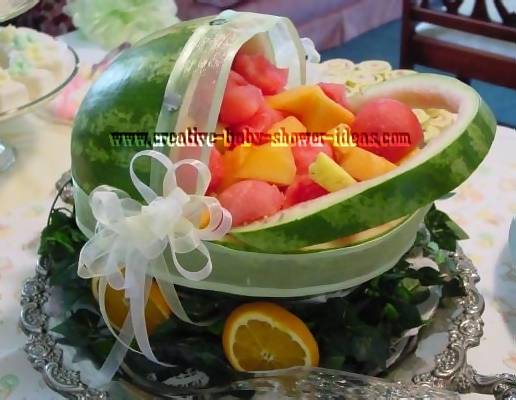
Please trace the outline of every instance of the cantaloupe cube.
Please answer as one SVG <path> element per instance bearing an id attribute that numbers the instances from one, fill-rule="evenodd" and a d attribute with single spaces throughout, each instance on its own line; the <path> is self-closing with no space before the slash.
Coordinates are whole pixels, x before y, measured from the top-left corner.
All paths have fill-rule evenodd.
<path id="1" fill-rule="evenodd" d="M 398 161 L 398 165 L 401 165 L 412 158 L 420 152 L 421 150 L 420 148 L 416 147 L 407 154 L 401 159 Z"/>
<path id="2" fill-rule="evenodd" d="M 360 181 L 371 179 L 379 176 L 391 171 L 398 166 L 384 158 L 359 147 L 341 146 L 336 146 L 334 149 L 338 156 L 340 166 L 346 170 L 352 177 Z"/>
<path id="3" fill-rule="evenodd" d="M 297 117 L 309 132 L 325 132 L 341 123 L 351 124 L 354 120 L 354 115 L 348 110 L 325 95 L 322 89 L 318 86 L 301 86 L 294 89 L 282 92 L 276 95 L 266 97 L 266 102 L 271 108 L 289 113 Z"/>
<path id="4" fill-rule="evenodd" d="M 223 190 L 234 183 L 241 179 L 236 175 L 241 168 L 250 152 L 252 148 L 248 146 L 238 146 L 232 150 L 228 150 L 224 153 L 222 157 L 223 161 L 223 167 L 224 175 L 221 182 L 220 186 L 220 190 Z"/>
<path id="5" fill-rule="evenodd" d="M 269 128 L 268 132 L 271 136 L 271 142 L 274 144 L 279 146 L 284 145 L 288 145 L 292 144 L 292 140 L 295 141 L 297 134 L 308 132 L 306 128 L 295 116 L 290 116 L 274 124 Z"/>
<path id="6" fill-rule="evenodd" d="M 235 172 L 236 179 L 252 179 L 264 181 L 280 185 L 290 185 L 294 180 L 296 173 L 296 167 L 292 152 L 290 147 L 280 147 L 270 143 L 257 146 L 250 147 L 243 163 Z"/>

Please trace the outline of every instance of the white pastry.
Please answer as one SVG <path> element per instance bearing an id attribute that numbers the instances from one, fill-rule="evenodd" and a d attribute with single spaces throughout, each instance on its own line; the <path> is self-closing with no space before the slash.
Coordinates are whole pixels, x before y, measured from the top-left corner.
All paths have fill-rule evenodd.
<path id="1" fill-rule="evenodd" d="M 12 51 L 13 47 L 14 38 L 17 31 L 15 27 L 10 25 L 6 27 L 0 27 L 0 68 L 7 68 L 9 60 L 9 53 Z"/>
<path id="2" fill-rule="evenodd" d="M 19 55 L 18 55 L 10 59 L 10 65 L 8 71 L 12 79 L 25 85 L 29 93 L 31 100 L 34 100 L 50 92 L 55 87 L 56 83 L 54 75 L 49 71 L 44 69 L 36 68 L 25 58 Z"/>
<path id="3" fill-rule="evenodd" d="M 16 28 L 14 26 L 0 27 L 0 67 L 8 69 L 11 58 L 21 55 L 29 60 L 35 68 L 47 70 L 51 72 L 54 76 L 56 81 L 61 82 L 64 78 L 65 73 L 68 63 L 63 55 L 63 45 L 48 35 L 36 31 L 29 28 Z"/>
<path id="4" fill-rule="evenodd" d="M 39 44 L 29 44 L 23 51 L 24 56 L 37 68 L 48 70 L 54 75 L 56 81 L 59 82 L 63 79 L 65 66 L 58 45 Z"/>
<path id="5" fill-rule="evenodd" d="M 27 89 L 24 85 L 19 82 L 13 81 L 9 75 L 4 69 L 0 68 L 0 113 L 17 108 L 29 102 L 29 94 Z"/>

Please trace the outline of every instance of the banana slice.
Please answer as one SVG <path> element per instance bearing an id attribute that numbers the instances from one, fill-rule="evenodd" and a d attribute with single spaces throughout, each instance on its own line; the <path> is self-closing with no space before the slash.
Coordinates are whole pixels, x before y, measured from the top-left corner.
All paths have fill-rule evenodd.
<path id="1" fill-rule="evenodd" d="M 418 74 L 417 73 L 417 72 L 413 70 L 403 69 L 399 69 L 397 70 L 393 70 L 388 73 L 386 78 L 389 79 L 394 79 L 408 75 Z"/>
<path id="2" fill-rule="evenodd" d="M 352 71 L 355 69 L 355 65 L 353 61 L 347 59 L 339 58 L 328 60 L 321 64 L 328 72 L 347 73 Z"/>
<path id="3" fill-rule="evenodd" d="M 357 70 L 350 74 L 346 82 L 346 86 L 357 87 L 362 87 L 366 85 L 371 85 L 382 81 L 382 79 L 375 74 L 370 72 L 364 71 L 359 71 Z"/>
<path id="4" fill-rule="evenodd" d="M 358 71 L 364 71 L 369 72 L 375 74 L 385 74 L 389 73 L 392 69 L 391 65 L 387 62 L 382 60 L 370 60 L 361 62 L 357 66 Z"/>
<path id="5" fill-rule="evenodd" d="M 342 84 L 346 84 L 346 83 L 350 77 L 349 73 L 345 74 L 339 73 L 334 73 L 322 72 L 320 82 L 331 83 Z"/>
<path id="6" fill-rule="evenodd" d="M 428 125 L 424 130 L 423 135 L 424 133 L 424 142 L 427 143 L 431 140 L 436 137 L 441 133 L 441 129 L 438 128 L 438 127 L 430 125 Z"/>
<path id="7" fill-rule="evenodd" d="M 455 116 L 450 112 L 446 110 L 442 109 L 428 109 L 427 112 L 431 117 L 430 121 L 428 122 L 430 126 L 433 126 L 441 129 L 446 127 L 450 125 L 454 122 Z"/>
<path id="8" fill-rule="evenodd" d="M 323 62 L 321 65 L 320 63 L 321 69 L 322 79 L 321 81 L 332 83 L 345 84 L 348 79 L 349 75 L 353 72 L 355 68 L 355 64 L 351 61 L 346 59 L 334 59 Z"/>
<path id="9" fill-rule="evenodd" d="M 429 114 L 427 113 L 422 109 L 412 109 L 413 112 L 416 116 L 420 124 L 423 125 L 432 119 L 431 118 Z"/>
<path id="10" fill-rule="evenodd" d="M 360 91 L 360 87 L 352 86 L 345 85 L 346 91 L 347 98 L 348 97 L 353 96 L 353 95 L 358 93 Z"/>

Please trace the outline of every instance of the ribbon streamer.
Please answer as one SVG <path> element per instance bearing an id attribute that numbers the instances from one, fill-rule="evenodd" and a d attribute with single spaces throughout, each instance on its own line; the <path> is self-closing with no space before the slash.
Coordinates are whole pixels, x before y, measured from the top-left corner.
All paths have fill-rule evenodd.
<path id="1" fill-rule="evenodd" d="M 187 159 L 174 163 L 164 155 L 154 150 L 145 150 L 135 154 L 130 163 L 130 176 L 134 186 L 148 205 L 143 205 L 131 198 L 124 192 L 108 186 L 99 186 L 90 195 L 90 206 L 97 222 L 95 233 L 80 251 L 78 276 L 88 279 L 99 277 L 99 304 L 101 313 L 108 327 L 117 341 L 100 372 L 99 382 L 107 383 L 112 378 L 128 350 L 134 351 L 161 365 L 168 366 L 157 359 L 151 349 L 145 322 L 145 308 L 153 278 L 152 271 L 158 270 L 168 272 L 167 281 L 157 280 L 165 300 L 176 316 L 187 322 L 198 324 L 188 317 L 172 284 L 173 279 L 164 257 L 169 250 L 175 269 L 186 279 L 197 281 L 205 279 L 211 274 L 212 266 L 210 255 L 203 241 L 220 239 L 230 230 L 232 221 L 230 213 L 220 205 L 216 198 L 205 196 L 211 177 L 208 167 L 198 160 Z M 129 301 L 129 312 L 118 335 L 113 328 L 106 310 L 105 297 L 108 283 L 114 290 L 124 290 L 125 296 Z M 162 187 L 163 196 L 158 196 L 155 191 L 141 181 L 134 171 L 134 164 L 140 157 L 148 157 L 162 165 L 166 170 Z M 179 168 L 195 168 L 199 181 L 196 192 L 188 194 L 177 185 L 176 174 Z M 177 255 L 198 251 L 205 258 L 204 265 L 198 271 L 192 271 L 182 264 Z M 198 227 L 202 213 L 209 214 L 209 223 L 203 228 Z M 134 337 L 140 350 L 133 349 L 130 344 Z"/>

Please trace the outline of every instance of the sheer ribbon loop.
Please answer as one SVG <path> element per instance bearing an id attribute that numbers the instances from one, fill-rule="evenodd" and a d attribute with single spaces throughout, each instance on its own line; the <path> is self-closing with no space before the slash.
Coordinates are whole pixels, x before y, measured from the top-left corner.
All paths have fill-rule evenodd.
<path id="1" fill-rule="evenodd" d="M 98 300 L 101 313 L 108 327 L 117 340 L 111 354 L 101 370 L 102 380 L 110 379 L 118 366 L 115 361 L 123 359 L 127 350 L 139 352 L 152 361 L 167 366 L 156 358 L 151 348 L 145 321 L 145 309 L 156 268 L 163 274 L 168 274 L 168 286 L 165 290 L 161 279 L 159 285 L 165 300 L 176 316 L 187 322 L 192 323 L 182 306 L 173 284 L 173 276 L 165 261 L 165 254 L 169 252 L 175 268 L 182 277 L 195 281 L 206 279 L 212 272 L 212 264 L 209 252 L 202 240 L 219 240 L 231 229 L 231 216 L 214 197 L 205 196 L 211 177 L 208 167 L 198 160 L 189 159 L 174 163 L 163 154 L 153 150 L 144 150 L 134 155 L 130 163 L 130 176 L 133 184 L 147 204 L 143 205 L 132 199 L 124 192 L 108 186 L 100 186 L 91 192 L 89 200 L 92 211 L 97 223 L 95 233 L 80 251 L 78 273 L 83 278 L 99 278 Z M 106 310 L 106 293 L 108 285 L 117 290 L 124 290 L 124 295 L 128 300 L 129 312 L 119 333 L 115 332 Z M 139 178 L 134 169 L 135 160 L 146 156 L 166 169 L 163 181 L 163 196 L 159 195 Z M 177 186 L 176 172 L 179 167 L 195 167 L 200 184 L 194 194 L 188 194 Z M 204 264 L 194 272 L 177 255 L 198 252 Z M 208 222 L 205 227 L 199 227 L 203 214 Z M 134 337 L 140 350 L 133 349 L 130 344 Z"/>

